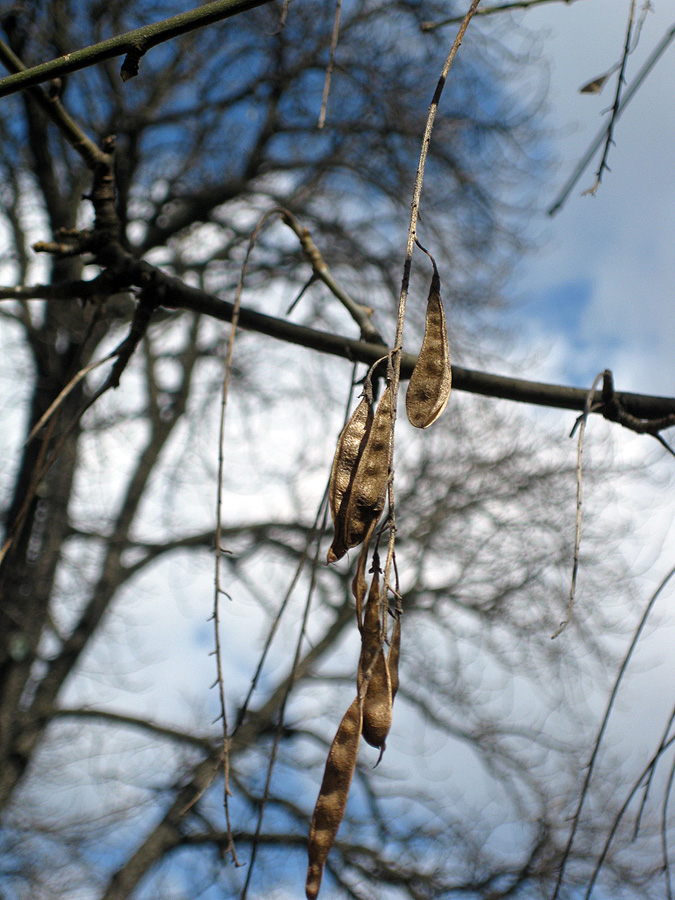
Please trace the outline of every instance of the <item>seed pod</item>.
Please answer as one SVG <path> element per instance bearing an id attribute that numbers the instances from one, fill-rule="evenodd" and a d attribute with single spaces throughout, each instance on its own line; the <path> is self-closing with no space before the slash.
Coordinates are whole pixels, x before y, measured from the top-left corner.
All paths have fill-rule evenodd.
<path id="1" fill-rule="evenodd" d="M 362 398 L 339 437 L 333 462 L 329 484 L 329 504 L 334 526 L 334 541 L 328 553 L 327 563 L 331 563 L 340 559 L 348 548 L 345 544 L 345 511 L 343 508 L 355 477 L 358 464 L 362 456 L 373 419 L 370 382 L 366 382 Z"/>
<path id="2" fill-rule="evenodd" d="M 364 544 L 358 559 L 357 568 L 351 586 L 353 595 L 355 600 L 357 623 L 360 632 L 362 629 L 362 618 L 363 602 L 365 598 L 367 589 L 367 584 L 365 578 L 365 569 L 371 534 L 374 529 L 374 524 L 365 539 Z"/>
<path id="3" fill-rule="evenodd" d="M 379 520 L 383 509 L 389 473 L 389 449 L 392 424 L 391 419 L 391 389 L 387 385 L 378 404 L 362 455 L 359 461 L 351 488 L 343 503 L 345 510 L 345 544 L 348 549 L 361 543 L 371 526 Z"/>
<path id="4" fill-rule="evenodd" d="M 322 783 L 313 816 L 309 834 L 308 851 L 309 861 L 306 884 L 306 897 L 310 900 L 315 900 L 319 891 L 326 859 L 334 841 L 345 812 L 347 798 L 356 763 L 362 726 L 362 705 L 357 697 L 344 715 L 331 746 L 327 760 Z"/>
<path id="5" fill-rule="evenodd" d="M 381 602 L 379 586 L 379 572 L 375 569 L 367 603 L 364 612 L 363 628 L 361 633 L 362 646 L 358 669 L 357 682 L 360 693 L 364 679 L 370 669 L 370 675 L 365 694 L 363 708 L 363 739 L 373 747 L 383 748 L 391 726 L 392 716 L 392 689 L 390 673 L 382 645 L 381 626 Z"/>
<path id="6" fill-rule="evenodd" d="M 340 508 L 345 494 L 349 487 L 365 444 L 365 437 L 370 428 L 372 421 L 372 407 L 369 392 L 364 390 L 363 396 L 339 437 L 332 467 L 329 486 L 329 501 L 331 514 L 334 522 Z"/>
<path id="7" fill-rule="evenodd" d="M 392 699 L 392 705 L 399 687 L 399 668 L 401 633 L 401 612 L 396 612 L 394 618 L 394 623 L 392 631 L 390 646 L 387 661 L 387 667 L 389 671 L 391 685 Z"/>
<path id="8" fill-rule="evenodd" d="M 378 651 L 381 647 L 380 604 L 379 573 L 376 568 L 374 573 L 364 613 L 361 637 L 362 642 L 357 674 L 357 685 L 360 692 L 364 675 L 371 665 Z"/>
<path id="9" fill-rule="evenodd" d="M 451 369 L 449 357 L 449 347 L 444 310 L 440 294 L 440 279 L 434 262 L 434 272 L 428 297 L 426 315 L 424 339 L 406 393 L 406 409 L 409 421 L 415 428 L 427 428 L 441 415 L 447 404 L 451 388 Z"/>
<path id="10" fill-rule="evenodd" d="M 390 674 L 383 649 L 379 649 L 371 675 L 364 701 L 362 734 L 365 741 L 372 746 L 378 748 L 384 748 L 386 739 L 392 724 L 392 688 Z"/>

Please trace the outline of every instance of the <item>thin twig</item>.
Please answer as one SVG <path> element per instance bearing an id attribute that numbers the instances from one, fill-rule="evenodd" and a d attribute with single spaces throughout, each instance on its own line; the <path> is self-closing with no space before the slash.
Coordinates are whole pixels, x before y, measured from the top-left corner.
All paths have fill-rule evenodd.
<path id="1" fill-rule="evenodd" d="M 671 766 L 665 792 L 662 815 L 661 832 L 662 841 L 663 863 L 664 876 L 666 887 L 667 900 L 673 900 L 673 895 L 670 880 L 667 827 L 668 817 L 668 807 L 670 795 L 675 779 L 675 759 Z"/>
<path id="2" fill-rule="evenodd" d="M 615 818 L 600 855 L 596 863 L 584 896 L 584 900 L 589 900 L 596 882 L 612 843 L 613 839 L 627 809 L 633 799 L 646 775 L 655 767 L 662 754 L 675 743 L 675 735 L 661 745 L 634 783 L 632 788 L 621 807 Z"/>
<path id="3" fill-rule="evenodd" d="M 316 547 L 312 566 L 310 582 L 290 674 L 286 684 L 286 688 L 278 712 L 278 719 L 268 765 L 265 785 L 260 805 L 256 829 L 252 844 L 250 861 L 244 886 L 242 890 L 241 900 L 246 900 L 247 892 L 252 876 L 259 844 L 264 814 L 268 799 L 272 776 L 277 757 L 280 739 L 283 732 L 285 710 L 291 692 L 295 684 L 298 667 L 306 632 L 306 628 L 316 583 L 316 576 L 322 535 L 326 526 L 328 511 L 328 485 L 320 504 L 317 518 L 322 515 L 322 524 L 316 542 Z"/>
<path id="4" fill-rule="evenodd" d="M 238 323 L 242 292 L 250 256 L 262 226 L 274 211 L 267 211 L 259 220 L 250 237 L 237 286 L 225 363 L 225 373 L 222 388 L 219 429 L 216 521 L 214 596 L 214 606 L 213 613 L 218 692 L 223 735 L 222 756 L 224 774 L 223 801 L 229 845 L 228 849 L 236 865 L 239 865 L 232 835 L 229 801 L 229 743 L 225 689 L 223 676 L 222 651 L 220 636 L 220 598 L 223 591 L 221 587 L 222 531 L 222 516 L 225 424 L 228 393 L 232 366 L 234 343 Z"/>
<path id="5" fill-rule="evenodd" d="M 301 225 L 292 213 L 285 209 L 279 208 L 283 222 L 291 229 L 298 238 L 306 257 L 312 266 L 313 276 L 323 282 L 333 294 L 343 305 L 360 329 L 362 340 L 371 342 L 384 344 L 383 338 L 373 325 L 371 320 L 373 309 L 354 300 L 335 279 L 312 238 L 307 228 Z"/>
<path id="6" fill-rule="evenodd" d="M 556 900 L 561 886 L 567 861 L 569 857 L 576 832 L 579 824 L 581 812 L 588 789 L 600 747 L 620 685 L 634 650 L 648 618 L 655 603 L 661 593 L 675 573 L 675 565 L 662 580 L 650 598 L 627 652 L 623 660 L 609 698 L 601 726 L 595 741 L 593 751 L 586 770 L 586 774 L 575 813 L 573 819 L 571 831 L 563 855 L 557 881 L 551 900 Z"/>
<path id="7" fill-rule="evenodd" d="M 341 14 L 342 0 L 336 0 L 336 8 L 331 41 L 330 54 L 326 70 L 322 100 L 319 118 L 317 126 L 319 130 L 324 127 L 326 117 L 328 100 L 330 89 L 335 57 L 339 34 L 340 18 Z"/>
<path id="8" fill-rule="evenodd" d="M 76 374 L 61 391 L 45 412 L 31 430 L 23 445 L 25 446 L 30 443 L 58 409 L 67 397 L 72 391 L 89 373 L 116 356 L 117 351 L 113 351 L 105 357 L 90 364 L 79 370 Z"/>
<path id="9" fill-rule="evenodd" d="M 651 786 L 656 770 L 656 766 L 652 766 L 643 793 L 643 795 L 634 826 L 632 840 L 635 841 L 637 839 L 641 825 L 641 821 L 648 799 Z M 659 747 L 663 748 L 667 742 L 670 731 L 675 720 L 675 709 L 672 710 L 671 715 L 665 728 L 662 737 Z"/>
<path id="10" fill-rule="evenodd" d="M 610 120 L 608 125 L 604 149 L 596 175 L 595 184 L 585 191 L 584 195 L 594 196 L 600 186 L 604 170 L 610 171 L 607 162 L 610 146 L 614 143 L 613 136 L 621 99 L 622 88 L 625 83 L 625 70 L 628 57 L 631 50 L 631 39 L 635 14 L 635 8 L 636 0 L 630 0 L 629 16 L 623 52 L 620 65 L 614 101 L 611 110 Z"/>
<path id="11" fill-rule="evenodd" d="M 233 739 L 239 728 L 245 720 L 249 705 L 258 683 L 268 653 L 276 633 L 282 617 L 306 563 L 308 553 L 312 542 L 315 538 L 328 492 L 329 480 L 328 480 L 312 526 L 307 536 L 303 550 L 288 588 L 268 633 L 253 677 L 246 697 L 238 713 L 232 736 Z M 343 428 L 349 418 L 349 412 L 353 395 L 356 370 L 356 363 L 352 371 L 351 385 L 345 410 Z M 318 539 L 321 540 L 324 531 L 321 531 Z"/>
<path id="12" fill-rule="evenodd" d="M 581 177 L 605 138 L 609 127 L 610 123 L 600 130 L 568 180 L 548 210 L 548 214 L 552 216 L 561 208 Z M 624 95 L 613 119 L 615 123 L 667 48 L 675 37 L 675 22 L 649 57 Z"/>
<path id="13" fill-rule="evenodd" d="M 482 7 L 476 11 L 476 16 L 488 16 L 496 13 L 507 12 L 522 9 L 528 9 L 532 7 L 552 2 L 564 2 L 569 5 L 576 0 L 511 0 L 513 1 L 491 6 Z M 422 23 L 420 27 L 423 32 L 429 32 L 446 25 L 455 24 L 460 24 L 463 20 L 463 16 L 457 15 L 435 22 L 428 21 Z"/>
<path id="14" fill-rule="evenodd" d="M 96 165 L 107 163 L 107 156 L 66 111 L 58 97 L 50 97 L 43 89 L 36 85 L 28 90 L 31 96 L 47 116 L 58 128 L 71 145 L 84 160 L 89 168 L 93 169 Z M 12 72 L 18 75 L 25 74 L 28 70 L 21 60 L 4 41 L 0 40 L 0 61 Z M 8 80 L 0 80 L 0 85 Z"/>
<path id="15" fill-rule="evenodd" d="M 597 375 L 588 394 L 584 410 L 581 416 L 575 425 L 572 435 L 578 424 L 579 430 L 577 453 L 576 472 L 577 488 L 575 534 L 573 558 L 573 565 L 567 612 L 565 618 L 553 634 L 552 639 L 557 638 L 570 622 L 574 608 L 576 585 L 578 569 L 581 528 L 582 490 L 582 459 L 583 441 L 587 419 L 593 405 L 593 400 L 596 389 L 600 381 L 605 376 L 604 372 Z"/>

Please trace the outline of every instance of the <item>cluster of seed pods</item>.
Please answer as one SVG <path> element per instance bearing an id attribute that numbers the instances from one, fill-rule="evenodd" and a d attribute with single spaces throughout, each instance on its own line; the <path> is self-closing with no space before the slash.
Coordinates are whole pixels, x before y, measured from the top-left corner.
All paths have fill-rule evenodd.
<path id="1" fill-rule="evenodd" d="M 328 564 L 341 559 L 349 549 L 363 544 L 352 585 L 361 644 L 357 675 L 357 694 L 341 721 L 330 748 L 309 834 L 306 897 L 311 900 L 318 896 L 326 860 L 344 816 L 361 737 L 370 745 L 380 749 L 381 758 L 392 721 L 393 702 L 398 689 L 401 634 L 400 608 L 395 609 L 392 635 L 388 635 L 389 599 L 380 591 L 380 568 L 377 550 L 373 554 L 370 590 L 365 575 L 370 542 L 383 510 L 389 477 L 391 436 L 393 425 L 391 387 L 387 385 L 374 413 L 371 381 L 368 375 L 360 402 L 339 437 L 329 483 L 329 504 L 334 526 L 334 538 L 328 553 Z M 406 411 L 412 425 L 425 429 L 440 416 L 448 402 L 451 384 L 448 341 L 438 271 L 432 258 L 434 272 L 428 297 L 424 340 L 406 393 Z"/>

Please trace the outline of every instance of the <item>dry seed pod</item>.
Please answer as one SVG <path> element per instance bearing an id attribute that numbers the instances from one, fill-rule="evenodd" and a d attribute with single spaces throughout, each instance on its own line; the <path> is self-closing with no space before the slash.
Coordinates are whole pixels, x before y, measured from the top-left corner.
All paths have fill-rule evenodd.
<path id="1" fill-rule="evenodd" d="M 440 279 L 434 262 L 434 272 L 428 297 L 424 337 L 421 349 L 410 380 L 406 394 L 406 409 L 409 421 L 415 428 L 427 428 L 441 415 L 447 404 L 451 388 L 451 369 L 449 357 L 449 347 L 444 310 L 440 294 Z"/>
<path id="2" fill-rule="evenodd" d="M 326 859 L 331 848 L 344 815 L 349 790 L 355 767 L 362 727 L 362 705 L 357 697 L 344 715 L 331 746 L 327 760 L 322 783 L 313 816 L 309 834 L 308 849 L 309 861 L 306 884 L 306 897 L 310 900 L 315 900 L 319 891 Z"/>
<path id="3" fill-rule="evenodd" d="M 401 616 L 400 612 L 395 612 L 394 621 L 389 651 L 387 659 L 387 667 L 389 671 L 391 685 L 392 699 L 392 704 L 398 690 L 399 684 L 399 668 L 401 633 Z"/>
<path id="4" fill-rule="evenodd" d="M 363 705 L 363 721 L 362 734 L 365 741 L 372 746 L 378 748 L 384 748 L 386 739 L 392 724 L 392 688 L 390 674 L 383 650 L 379 649 L 375 660 Z"/>
<path id="5" fill-rule="evenodd" d="M 354 478 L 350 491 L 344 498 L 342 507 L 345 511 L 345 543 L 346 549 L 356 546 L 363 540 L 372 524 L 378 522 L 383 509 L 389 473 L 389 449 L 392 424 L 391 419 L 391 389 L 387 385 L 378 404 Z"/>
<path id="6" fill-rule="evenodd" d="M 372 406 L 368 391 L 364 390 L 363 396 L 339 437 L 332 467 L 329 486 L 329 501 L 332 518 L 335 520 L 343 500 L 345 494 L 349 487 L 359 459 L 365 443 L 364 438 L 369 430 L 372 419 Z"/>
<path id="7" fill-rule="evenodd" d="M 379 572 L 375 569 L 364 613 L 361 637 L 362 642 L 357 674 L 357 685 L 360 692 L 364 674 L 368 670 L 381 646 Z"/>
<path id="8" fill-rule="evenodd" d="M 327 562 L 331 563 L 340 559 L 348 548 L 345 541 L 345 504 L 355 477 L 359 461 L 363 453 L 373 419 L 370 384 L 367 382 L 360 402 L 339 437 L 332 467 L 329 485 L 329 503 L 334 526 L 334 539 L 328 554 Z"/>
<path id="9" fill-rule="evenodd" d="M 370 668 L 370 675 L 364 699 L 363 710 L 363 737 L 370 745 L 378 748 L 383 747 L 391 726 L 392 716 L 392 687 L 389 667 L 382 648 L 380 620 L 381 604 L 379 585 L 379 574 L 376 568 L 364 614 L 362 633 L 362 647 L 359 662 L 357 680 L 359 691 L 366 674 Z"/>
<path id="10" fill-rule="evenodd" d="M 363 602 L 365 598 L 367 589 L 367 585 L 365 577 L 365 570 L 370 542 L 373 532 L 377 523 L 373 521 L 366 535 L 362 549 L 358 560 L 356 572 L 351 585 L 353 595 L 355 600 L 357 623 L 360 632 L 362 629 L 362 618 Z"/>

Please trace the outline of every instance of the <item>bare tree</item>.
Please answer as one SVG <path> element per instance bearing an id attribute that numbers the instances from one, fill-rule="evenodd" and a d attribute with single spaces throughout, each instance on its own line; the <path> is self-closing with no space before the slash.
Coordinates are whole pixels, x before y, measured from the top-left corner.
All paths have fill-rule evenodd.
<path id="1" fill-rule="evenodd" d="M 0 893 L 9 897 L 235 896 L 248 890 L 262 896 L 297 894 L 304 877 L 308 827 L 329 743 L 353 690 L 357 648 L 349 564 L 327 568 L 319 505 L 348 396 L 365 369 L 284 341 L 368 363 L 385 354 L 393 332 L 407 206 L 428 104 L 445 51 L 440 32 L 421 37 L 419 22 L 448 13 L 440 3 L 358 2 L 343 8 L 325 129 L 316 128 L 332 34 L 332 8 L 303 0 L 285 11 L 273 3 L 168 42 L 142 57 L 140 76 L 123 84 L 114 58 L 2 101 L 3 330 L 6 457 L 15 460 L 1 483 L 5 539 L 0 574 Z M 549 639 L 565 612 L 575 501 L 574 458 L 528 419 L 489 400 L 461 397 L 423 440 L 401 427 L 397 442 L 398 573 L 406 623 L 396 720 L 384 759 L 362 752 L 342 829 L 327 864 L 326 895 L 361 897 L 529 896 L 547 893 L 555 880 L 579 778 L 579 748 L 589 745 L 588 721 L 565 703 L 569 671 L 595 678 L 630 610 L 589 603 L 575 614 L 566 644 Z M 519 251 L 524 201 L 530 199 L 538 95 L 524 97 L 508 87 L 523 60 L 507 52 L 498 31 L 469 33 L 453 70 L 430 151 L 420 230 L 440 264 L 454 359 L 467 364 L 489 358 L 478 342 L 506 271 Z M 2 12 L 6 64 L 19 57 L 28 66 L 180 11 L 171 3 L 49 1 L 10 5 Z M 252 229 L 273 208 L 249 259 L 241 326 L 281 337 L 281 343 L 248 331 L 237 334 L 227 425 L 221 538 L 225 579 L 219 634 L 228 712 L 228 817 L 223 812 L 223 739 L 210 659 L 217 431 L 227 321 Z M 581 551 L 586 592 L 626 586 L 600 519 L 589 519 Z M 608 860 L 605 877 L 614 894 L 650 889 L 651 863 Z M 583 883 L 603 822 L 579 830 L 570 885 Z M 607 417 L 650 416 L 608 392 Z M 410 343 L 420 346 L 422 303 L 410 307 Z M 414 270 L 413 293 L 422 296 L 431 271 L 424 264 Z M 80 372 L 117 348 L 114 367 Z M 661 427 L 674 410 L 654 402 Z M 57 411 L 26 441 L 56 400 Z M 65 121 L 80 123 L 89 145 Z"/>

